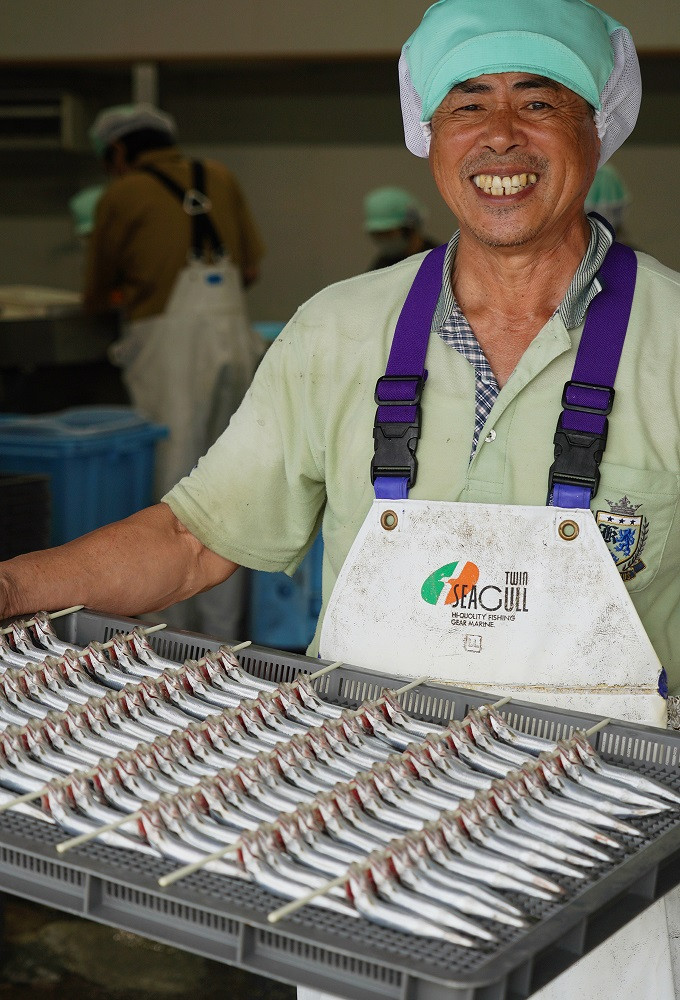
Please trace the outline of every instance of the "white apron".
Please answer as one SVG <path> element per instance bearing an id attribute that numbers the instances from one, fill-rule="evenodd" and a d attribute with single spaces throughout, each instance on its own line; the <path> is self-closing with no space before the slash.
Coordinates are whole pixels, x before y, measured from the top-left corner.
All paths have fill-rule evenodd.
<path id="1" fill-rule="evenodd" d="M 513 693 L 519 699 L 664 726 L 665 702 L 657 693 L 660 665 L 590 511 L 555 508 L 448 503 L 414 500 L 375 500 L 342 568 L 323 621 L 320 656 L 410 677 L 421 675 L 498 694 Z M 662 899 L 534 995 L 541 1000 L 612 1000 L 630 996 L 638 1000 L 675 1000 L 665 906 Z M 300 988 L 299 1000 L 332 1000 L 331 995 Z"/>
<path id="2" fill-rule="evenodd" d="M 122 338 L 111 348 L 111 360 L 120 366 L 134 407 L 149 419 L 167 426 L 170 435 L 157 446 L 155 469 L 154 494 L 156 501 L 187 474 L 224 429 L 247 389 L 264 350 L 264 342 L 248 323 L 244 296 L 238 269 L 225 259 L 213 265 L 194 259 L 179 273 L 163 314 L 128 323 Z"/>
<path id="3" fill-rule="evenodd" d="M 110 349 L 111 360 L 121 367 L 133 406 L 149 419 L 169 428 L 169 435 L 156 446 L 154 497 L 157 501 L 184 476 L 190 473 L 195 464 L 224 430 L 248 388 L 265 347 L 263 339 L 249 325 L 239 271 L 228 259 L 213 265 L 194 259 L 179 273 L 163 314 L 128 323 L 121 339 Z M 247 577 L 241 570 L 220 586 L 165 610 L 164 619 L 168 624 L 233 641 L 243 638 Z"/>

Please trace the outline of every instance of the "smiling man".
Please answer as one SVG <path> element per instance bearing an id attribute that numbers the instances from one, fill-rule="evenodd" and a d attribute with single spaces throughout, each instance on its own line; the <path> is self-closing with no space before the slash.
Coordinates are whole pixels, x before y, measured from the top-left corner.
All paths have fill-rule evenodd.
<path id="1" fill-rule="evenodd" d="M 583 211 L 595 172 L 633 131 L 641 96 L 639 66 L 630 33 L 618 22 L 583 0 L 442 0 L 429 9 L 401 53 L 400 78 L 406 145 L 429 162 L 437 187 L 460 225 L 446 246 L 331 287 L 304 304 L 269 350 L 238 413 L 198 466 L 154 507 L 60 548 L 20 557 L 0 566 L 0 611 L 7 615 L 82 604 L 109 612 L 133 614 L 162 608 L 226 579 L 239 566 L 293 572 L 323 524 L 323 606 L 310 654 L 408 676 L 424 672 L 452 683 L 654 725 L 667 723 L 668 694 L 680 689 L 680 276 L 615 242 L 607 223 Z M 535 996 L 565 1000 L 671 1000 L 675 998 L 663 901 L 655 905 Z"/>
<path id="2" fill-rule="evenodd" d="M 582 206 L 597 168 L 600 146 L 591 106 L 573 91 L 545 77 L 508 72 L 481 76 L 454 86 L 432 115 L 429 162 L 441 195 L 460 222 L 460 234 L 452 275 L 457 304 L 473 331 L 499 385 L 504 385 L 525 350 L 559 306 L 588 247 L 591 231 Z M 494 283 L 494 296 L 488 295 L 490 278 Z"/>
<path id="3" fill-rule="evenodd" d="M 433 174 L 443 198 L 460 221 L 462 234 L 490 247 L 530 246 L 533 256 L 539 249 L 556 250 L 563 232 L 572 233 L 579 261 L 588 244 L 588 227 L 583 215 L 584 183 L 596 171 L 600 147 L 591 107 L 567 88 L 543 77 L 514 73 L 484 75 L 453 87 L 433 114 L 430 159 Z"/>

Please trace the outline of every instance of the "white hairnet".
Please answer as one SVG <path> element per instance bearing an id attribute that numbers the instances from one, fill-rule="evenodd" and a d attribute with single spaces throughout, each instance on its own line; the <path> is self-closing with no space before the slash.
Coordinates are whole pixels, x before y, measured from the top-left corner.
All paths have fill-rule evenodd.
<path id="1" fill-rule="evenodd" d="M 99 113 L 89 131 L 89 136 L 96 153 L 101 156 L 107 146 L 130 133 L 144 129 L 152 129 L 166 133 L 172 139 L 176 139 L 176 124 L 173 117 L 150 104 L 140 103 L 132 105 L 124 105 L 108 108 Z"/>

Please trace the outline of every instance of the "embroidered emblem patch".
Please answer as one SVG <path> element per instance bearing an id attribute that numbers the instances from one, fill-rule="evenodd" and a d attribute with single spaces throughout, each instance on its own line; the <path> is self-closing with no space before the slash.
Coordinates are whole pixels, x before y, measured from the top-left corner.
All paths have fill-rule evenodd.
<path id="1" fill-rule="evenodd" d="M 642 505 L 633 506 L 626 495 L 616 502 L 605 499 L 610 511 L 597 510 L 596 515 L 596 522 L 623 580 L 630 581 L 647 566 L 641 558 L 647 539 L 649 530 L 649 521 L 642 515 L 638 515 L 637 511 Z"/>

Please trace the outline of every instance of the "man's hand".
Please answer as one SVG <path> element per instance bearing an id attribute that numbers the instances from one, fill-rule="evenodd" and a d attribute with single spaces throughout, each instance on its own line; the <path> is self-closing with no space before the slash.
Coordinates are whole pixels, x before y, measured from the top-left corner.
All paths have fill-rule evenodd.
<path id="1" fill-rule="evenodd" d="M 181 524 L 167 505 L 161 503 L 60 546 L 19 556 L 0 564 L 0 618 L 42 610 L 51 611 L 78 604 L 112 614 L 135 615 L 162 609 L 224 581 L 238 568 L 236 564 L 209 550 Z"/>

